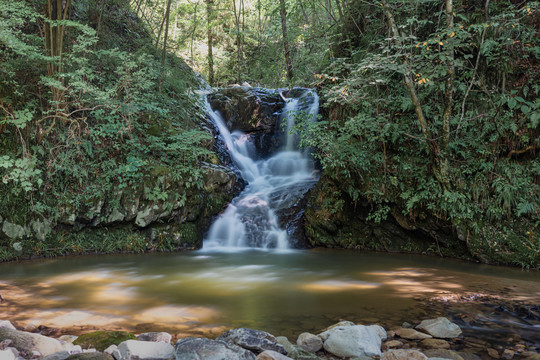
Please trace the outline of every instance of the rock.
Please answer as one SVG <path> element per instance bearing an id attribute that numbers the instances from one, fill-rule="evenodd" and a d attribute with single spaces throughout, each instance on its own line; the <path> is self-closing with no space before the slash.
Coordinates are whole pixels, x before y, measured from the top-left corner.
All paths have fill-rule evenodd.
<path id="1" fill-rule="evenodd" d="M 330 326 L 322 331 L 319 335 L 320 336 L 325 333 L 329 335 L 328 331 L 334 328 L 339 327 L 344 327 L 355 326 L 356 324 L 350 321 L 343 320 L 335 324 Z M 327 339 L 322 337 L 323 341 Z"/>
<path id="2" fill-rule="evenodd" d="M 499 359 L 500 357 L 497 350 L 496 350 L 492 348 L 487 348 L 487 352 L 489 356 L 495 359 Z"/>
<path id="3" fill-rule="evenodd" d="M 0 359 L 5 360 L 16 360 L 16 357 L 14 353 L 9 349 L 4 349 L 6 350 L 0 350 Z"/>
<path id="4" fill-rule="evenodd" d="M 91 353 L 88 353 L 74 354 L 67 358 L 67 360 L 115 360 L 111 355 L 100 352 L 95 352 Z"/>
<path id="5" fill-rule="evenodd" d="M 540 354 L 536 353 L 538 354 L 531 354 L 526 357 L 525 360 L 540 360 Z"/>
<path id="6" fill-rule="evenodd" d="M 96 331 L 90 333 L 84 334 L 80 336 L 74 341 L 74 345 L 79 345 L 84 348 L 94 348 L 98 350 L 98 351 L 102 351 L 108 347 L 113 344 L 118 345 L 122 342 L 129 340 L 135 340 L 137 339 L 135 335 L 128 332 L 120 331 Z"/>
<path id="7" fill-rule="evenodd" d="M 7 339 L 11 339 L 13 342 L 13 346 L 20 351 L 36 351 L 45 356 L 63 350 L 60 341 L 40 335 L 6 328 L 0 328 L 0 341 Z"/>
<path id="8" fill-rule="evenodd" d="M 373 328 L 361 325 L 356 325 L 354 326 L 341 326 L 335 327 L 320 334 L 321 338 L 325 339 L 323 346 L 326 351 L 341 357 L 381 356 L 381 338 Z"/>
<path id="9" fill-rule="evenodd" d="M 239 328 L 237 329 L 232 329 L 219 336 L 216 340 L 226 341 L 231 342 L 241 347 L 254 352 L 258 354 L 266 350 L 270 350 L 278 352 L 282 354 L 287 354 L 283 346 L 279 345 L 275 336 L 263 331 L 244 328 Z"/>
<path id="10" fill-rule="evenodd" d="M 370 328 L 372 328 L 382 340 L 386 340 L 388 337 L 386 330 L 381 326 L 379 325 L 371 325 L 367 327 Z"/>
<path id="11" fill-rule="evenodd" d="M 141 360 L 148 359 L 157 360 L 161 359 L 166 360 L 173 358 L 175 353 L 174 347 L 170 344 L 162 342 L 156 342 L 133 340 L 128 340 L 118 344 L 118 349 L 121 355 L 121 360 Z"/>
<path id="12" fill-rule="evenodd" d="M 462 332 L 458 325 L 454 324 L 444 317 L 440 317 L 436 319 L 423 320 L 416 328 L 426 332 L 434 337 L 439 338 L 455 338 L 462 334 Z"/>
<path id="13" fill-rule="evenodd" d="M 321 338 L 317 336 L 310 333 L 305 332 L 301 334 L 300 334 L 297 340 L 297 344 L 307 351 L 312 352 L 310 353 L 315 353 L 320 350 L 323 346 L 323 342 Z"/>
<path id="14" fill-rule="evenodd" d="M 502 354 L 501 357 L 504 359 L 512 359 L 514 356 L 514 351 L 513 351 L 509 349 L 505 349 Z"/>
<path id="15" fill-rule="evenodd" d="M 148 332 L 150 333 L 145 333 L 138 335 L 137 334 L 137 339 L 142 341 L 161 342 L 170 343 L 172 339 L 172 335 L 166 332 Z"/>
<path id="16" fill-rule="evenodd" d="M 456 352 L 451 350 L 445 349 L 431 349 L 423 351 L 424 354 L 430 358 L 436 357 L 448 359 L 453 360 L 464 360 L 462 356 L 461 356 Z"/>
<path id="17" fill-rule="evenodd" d="M 39 220 L 32 220 L 30 223 L 30 228 L 31 228 L 34 235 L 38 240 L 44 241 L 47 235 L 52 231 L 51 227 L 51 223 L 47 220 L 46 219 L 42 220 L 37 219 Z"/>
<path id="18" fill-rule="evenodd" d="M 103 351 L 105 353 L 113 355 L 114 352 L 119 350 L 117 345 L 112 345 L 110 346 Z"/>
<path id="19" fill-rule="evenodd" d="M 0 320 L 0 328 L 7 328 L 12 330 L 16 330 L 16 328 L 12 325 L 10 321 L 6 320 Z"/>
<path id="20" fill-rule="evenodd" d="M 411 340 L 419 340 L 423 339 L 432 338 L 432 336 L 427 334 L 425 334 L 410 328 L 399 328 L 395 330 L 395 334 L 404 339 Z"/>
<path id="21" fill-rule="evenodd" d="M 431 349 L 448 349 L 450 348 L 450 344 L 446 341 L 441 339 L 425 339 L 420 342 L 420 346 L 424 348 Z"/>
<path id="22" fill-rule="evenodd" d="M 403 344 L 404 343 L 398 340 L 391 340 L 386 342 L 382 345 L 388 348 L 390 348 L 401 347 Z"/>
<path id="23" fill-rule="evenodd" d="M 482 359 L 478 356 L 472 353 L 461 351 L 460 352 L 456 352 L 465 360 L 480 360 Z M 538 360 L 540 360 L 539 358 Z"/>
<path id="24" fill-rule="evenodd" d="M 26 235 L 26 231 L 24 227 L 22 226 L 5 221 L 2 226 L 2 230 L 6 236 L 12 239 L 21 239 Z"/>
<path id="25" fill-rule="evenodd" d="M 186 338 L 178 340 L 176 347 L 176 360 L 198 360 L 202 359 L 209 360 L 221 360 L 225 359 L 230 360 L 254 360 L 256 357 L 254 353 L 232 343 L 218 340 L 212 340 L 204 338 Z"/>
<path id="26" fill-rule="evenodd" d="M 289 342 L 289 340 L 285 337 L 281 336 L 277 338 L 278 343 L 283 346 L 286 351 L 288 356 L 295 360 L 321 360 L 316 355 L 307 351 L 301 347 L 293 344 Z"/>
<path id="27" fill-rule="evenodd" d="M 66 360 L 71 354 L 67 351 L 63 350 L 46 356 L 41 359 L 43 360 Z"/>
<path id="28" fill-rule="evenodd" d="M 416 350 L 410 350 L 401 349 L 397 350 L 391 350 L 382 354 L 381 360 L 428 360 L 428 357 Z"/>
<path id="29" fill-rule="evenodd" d="M 13 341 L 10 339 L 6 339 L 0 342 L 0 350 L 3 350 L 9 347 L 13 344 Z"/>
<path id="30" fill-rule="evenodd" d="M 293 359 L 278 352 L 277 352 L 270 350 L 265 350 L 256 357 L 256 360 L 293 360 Z"/>
<path id="31" fill-rule="evenodd" d="M 78 337 L 79 336 L 71 335 L 63 335 L 59 337 L 58 340 L 62 341 L 69 342 L 73 343 Z"/>

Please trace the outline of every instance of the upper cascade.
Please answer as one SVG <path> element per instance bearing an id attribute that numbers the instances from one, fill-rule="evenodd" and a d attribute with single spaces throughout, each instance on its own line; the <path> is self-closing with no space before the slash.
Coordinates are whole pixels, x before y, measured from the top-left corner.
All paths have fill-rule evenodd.
<path id="1" fill-rule="evenodd" d="M 287 126 L 280 142 L 279 150 L 262 159 L 253 142 L 254 137 L 239 130 L 230 131 L 223 116 L 206 101 L 207 110 L 242 177 L 247 183 L 245 188 L 211 226 L 207 237 L 203 243 L 203 250 L 237 250 L 243 248 L 286 249 L 290 247 L 287 231 L 279 226 L 277 211 L 292 206 L 316 183 L 317 178 L 313 160 L 307 152 L 298 150 L 298 139 L 291 131 L 296 116 L 301 112 L 315 121 L 319 106 L 319 98 L 315 91 L 303 89 L 295 94 L 291 91 L 280 91 L 284 106 L 280 111 L 279 122 Z M 275 128 L 280 129 L 279 124 Z"/>

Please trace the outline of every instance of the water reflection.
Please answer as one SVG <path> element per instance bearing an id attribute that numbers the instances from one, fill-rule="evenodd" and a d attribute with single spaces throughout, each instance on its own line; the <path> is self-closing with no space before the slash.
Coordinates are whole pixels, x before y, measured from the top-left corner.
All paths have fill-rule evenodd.
<path id="1" fill-rule="evenodd" d="M 140 256 L 109 256 L 51 260 L 36 262 L 0 264 L 0 292 L 6 301 L 0 304 L 1 317 L 14 321 L 20 327 L 31 323 L 71 329 L 94 328 L 123 329 L 134 331 L 162 330 L 184 335 L 217 336 L 227 328 L 244 326 L 262 329 L 281 335 L 293 335 L 305 331 L 317 331 L 341 319 L 365 323 L 378 322 L 388 326 L 429 316 L 431 309 L 414 299 L 431 297 L 453 301 L 470 292 L 495 294 L 540 303 L 540 275 L 512 269 L 481 266 L 432 258 L 332 251 L 298 251 L 283 253 L 263 251 L 238 253 L 221 253 L 155 254 Z"/>

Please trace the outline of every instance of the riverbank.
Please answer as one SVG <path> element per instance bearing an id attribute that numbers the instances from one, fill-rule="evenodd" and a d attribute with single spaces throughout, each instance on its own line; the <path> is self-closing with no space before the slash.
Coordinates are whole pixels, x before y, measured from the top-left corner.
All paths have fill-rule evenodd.
<path id="1" fill-rule="evenodd" d="M 493 341 L 479 336 L 483 331 L 471 332 L 445 317 L 437 317 L 386 328 L 376 324 L 363 325 L 344 320 L 315 333 L 303 332 L 297 336 L 275 336 L 264 331 L 245 328 L 230 329 L 219 335 L 215 340 L 203 337 L 180 337 L 164 332 L 155 332 L 135 334 L 123 331 L 86 331 L 79 337 L 68 330 L 56 329 L 33 325 L 25 328 L 17 327 L 7 320 L 0 320 L 0 359 L 5 360 L 21 360 L 25 359 L 62 360 L 68 359 L 117 360 L 151 359 L 156 360 L 220 359 L 299 360 L 328 360 L 349 358 L 394 360 L 417 359 L 452 359 L 456 360 L 513 359 L 540 360 L 540 339 L 535 343 L 514 334 L 500 341 Z"/>

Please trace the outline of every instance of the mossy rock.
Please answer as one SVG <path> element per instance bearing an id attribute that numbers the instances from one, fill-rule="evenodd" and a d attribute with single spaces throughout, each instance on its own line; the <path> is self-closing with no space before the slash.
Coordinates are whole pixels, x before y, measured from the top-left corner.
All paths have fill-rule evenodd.
<path id="1" fill-rule="evenodd" d="M 103 351 L 111 345 L 118 345 L 122 342 L 129 340 L 137 340 L 136 336 L 132 333 L 121 331 L 96 331 L 79 336 L 73 343 L 75 345 L 80 345 L 84 349 L 90 348 L 94 348 L 99 351 Z"/>
<path id="2" fill-rule="evenodd" d="M 66 360 L 114 360 L 114 358 L 110 355 L 105 353 L 99 352 L 95 352 L 93 353 L 83 353 L 70 355 Z"/>

